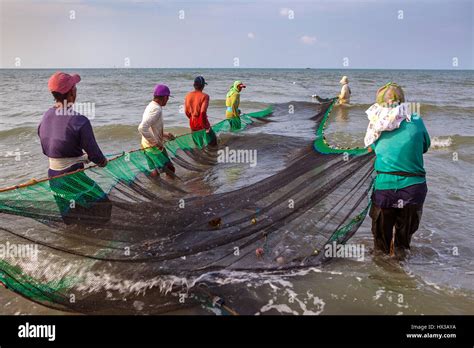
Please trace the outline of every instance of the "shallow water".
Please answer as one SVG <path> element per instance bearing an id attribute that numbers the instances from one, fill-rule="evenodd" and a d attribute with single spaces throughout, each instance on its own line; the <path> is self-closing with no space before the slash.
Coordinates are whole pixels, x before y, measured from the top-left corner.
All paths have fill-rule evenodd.
<path id="1" fill-rule="evenodd" d="M 95 103 L 95 115 L 92 119 L 98 141 L 105 153 L 112 154 L 138 147 L 139 139 L 136 129 L 155 83 L 167 83 L 175 96 L 165 110 L 165 127 L 176 133 L 187 133 L 187 118 L 179 111 L 194 75 L 203 74 L 210 83 L 206 90 L 211 96 L 210 114 L 211 124 L 222 119 L 226 88 L 238 77 L 249 86 L 242 94 L 242 111 L 247 112 L 261 109 L 270 104 L 294 101 L 294 114 L 311 113 L 311 94 L 330 97 L 338 93 L 340 76 L 348 75 L 351 81 L 352 106 L 334 110 L 327 132 L 328 142 L 342 146 L 361 146 L 367 123 L 365 111 L 372 102 L 377 88 L 391 80 L 401 83 L 409 101 L 419 103 L 423 119 L 432 138 L 432 149 L 424 156 L 429 190 L 419 231 L 415 234 L 410 255 L 402 264 L 369 254 L 372 242 L 368 217 L 350 242 L 365 245 L 365 260 L 338 259 L 319 269 L 311 269 L 284 276 L 272 274 L 228 274 L 212 276 L 214 281 L 225 284 L 226 301 L 241 313 L 254 314 L 296 313 L 301 314 L 474 314 L 473 216 L 474 186 L 472 178 L 474 167 L 474 101 L 471 97 L 474 71 L 356 70 L 289 70 L 259 69 L 237 70 L 146 69 L 134 70 L 78 70 L 82 77 L 78 90 L 79 102 Z M 42 114 L 52 102 L 46 87 L 51 70 L 0 70 L 0 186 L 7 186 L 46 175 L 47 164 L 39 146 L 36 128 Z M 294 121 L 290 112 L 287 120 L 247 130 L 243 137 L 271 146 L 281 141 L 280 136 L 288 136 L 310 144 L 314 133 L 310 121 Z M 209 176 L 210 184 L 223 190 L 235 189 L 247 182 L 245 176 L 251 173 L 253 181 L 279 168 L 269 159 L 261 158 L 254 171 L 233 171 L 224 176 Z M 0 292 L 0 304 L 4 314 L 42 314 L 55 312 L 36 305 L 2 288 Z M 183 313 L 211 313 L 210 309 L 196 308 Z"/>

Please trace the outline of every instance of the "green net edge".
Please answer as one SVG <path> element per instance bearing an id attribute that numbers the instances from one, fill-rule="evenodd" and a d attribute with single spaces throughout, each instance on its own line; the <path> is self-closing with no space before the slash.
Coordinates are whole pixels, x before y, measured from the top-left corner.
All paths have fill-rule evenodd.
<path id="1" fill-rule="evenodd" d="M 0 260 L 0 282 L 7 288 L 25 297 L 40 303 L 43 302 L 55 302 L 64 301 L 64 298 L 57 293 L 64 289 L 70 289 L 73 285 L 78 283 L 80 279 L 70 278 L 64 278 L 60 280 L 46 283 L 42 283 L 25 273 L 17 266 L 13 266 L 4 260 Z M 241 115 L 242 118 L 248 122 L 242 122 L 242 127 L 236 131 L 244 130 L 248 124 L 252 123 L 251 118 L 263 118 L 271 115 L 273 111 L 273 107 L 269 107 L 259 111 Z M 210 143 L 211 137 L 203 130 L 186 134 L 184 136 L 192 137 L 194 143 L 197 147 L 202 148 Z M 146 153 L 151 153 L 162 158 L 161 165 L 164 166 L 170 160 L 161 151 L 155 148 L 137 150 Z M 217 133 L 230 130 L 230 123 L 227 119 L 219 122 L 211 128 Z M 166 143 L 165 147 L 175 155 L 179 149 L 186 150 L 194 148 L 193 146 L 185 147 L 179 147 L 174 151 L 173 145 L 179 141 L 179 137 Z M 36 185 L 41 186 L 48 184 L 47 180 L 30 186 L 18 187 L 10 191 L 0 192 L 0 196 L 22 191 Z M 130 153 L 130 152 L 123 152 L 122 154 L 114 158 L 109 162 L 113 163 Z M 0 203 L 0 208 L 14 214 L 19 212 L 6 206 L 2 207 Z M 125 181 L 134 180 L 138 174 L 128 177 Z M 111 185 L 112 186 L 106 191 L 108 195 L 115 185 Z M 204 141 L 199 142 L 200 138 Z"/>

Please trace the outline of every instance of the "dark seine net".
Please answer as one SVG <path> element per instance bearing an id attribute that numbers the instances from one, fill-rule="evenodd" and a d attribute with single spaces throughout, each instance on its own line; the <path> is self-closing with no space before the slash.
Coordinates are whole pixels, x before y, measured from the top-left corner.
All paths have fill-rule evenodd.
<path id="1" fill-rule="evenodd" d="M 327 260 L 323 251 L 325 245 L 332 242 L 345 243 L 356 231 L 367 213 L 372 182 L 373 156 L 362 149 L 339 149 L 328 146 L 324 138 L 324 128 L 335 101 L 330 99 L 327 103 L 306 105 L 307 112 L 301 116 L 314 123 L 317 138 L 311 146 L 302 147 L 288 141 L 285 146 L 272 146 L 270 150 L 261 143 L 254 144 L 255 149 L 264 154 L 269 151 L 285 159 L 278 164 L 282 169 L 258 181 L 229 192 L 216 191 L 205 185 L 199 186 L 210 169 L 222 164 L 217 162 L 218 151 L 223 145 L 222 136 L 229 143 L 243 141 L 239 133 L 246 128 L 278 121 L 278 117 L 287 117 L 288 104 L 280 104 L 257 113 L 243 115 L 241 124 L 225 120 L 213 126 L 214 132 L 222 134 L 218 147 L 209 146 L 211 138 L 203 131 L 185 135 L 167 143 L 165 153 L 153 148 L 125 153 L 110 161 L 106 168 L 93 167 L 82 171 L 0 192 L 0 238 L 12 245 L 34 245 L 38 252 L 35 258 L 4 256 L 0 261 L 0 279 L 7 287 L 31 300 L 59 310 L 87 313 L 160 313 L 180 308 L 194 302 L 179 303 L 179 295 L 183 288 L 191 294 L 197 291 L 200 277 L 211 272 L 234 271 L 268 272 L 290 272 L 295 269 L 318 265 Z M 170 159 L 177 169 L 174 180 L 149 174 L 157 167 L 166 172 L 166 165 Z"/>

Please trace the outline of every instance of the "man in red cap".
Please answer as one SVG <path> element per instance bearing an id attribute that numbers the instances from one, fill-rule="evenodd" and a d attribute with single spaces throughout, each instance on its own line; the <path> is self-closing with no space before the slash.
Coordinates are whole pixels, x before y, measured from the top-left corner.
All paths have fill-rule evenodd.
<path id="1" fill-rule="evenodd" d="M 57 71 L 48 81 L 48 87 L 55 100 L 55 105 L 46 111 L 38 128 L 39 135 L 43 152 L 49 159 L 49 167 L 48 176 L 53 177 L 63 174 L 77 171 L 84 168 L 84 164 L 91 161 L 102 167 L 107 166 L 107 160 L 101 151 L 95 139 L 91 124 L 88 118 L 74 111 L 73 106 L 75 102 L 77 90 L 76 85 L 81 79 L 79 75 L 71 75 Z M 50 188 L 57 194 L 54 196 L 64 222 L 68 224 L 89 223 L 106 223 L 111 217 L 112 205 L 105 192 L 101 190 L 99 186 L 83 172 L 79 172 L 74 177 L 62 176 L 50 182 Z M 76 204 L 72 208 L 69 199 L 62 198 L 65 190 L 74 193 L 81 194 L 82 198 L 87 204 Z M 88 190 L 84 187 L 94 188 L 94 190 Z"/>
<path id="2" fill-rule="evenodd" d="M 107 160 L 101 151 L 96 141 L 89 119 L 73 110 L 73 104 L 75 103 L 77 90 L 76 85 L 81 79 L 79 75 L 71 75 L 61 72 L 57 72 L 51 76 L 48 82 L 48 87 L 52 94 L 55 100 L 55 105 L 45 112 L 38 128 L 38 134 L 40 139 L 43 152 L 49 159 L 49 168 L 48 175 L 51 177 L 84 168 L 84 163 L 91 161 L 100 166 L 103 167 L 107 164 Z"/>

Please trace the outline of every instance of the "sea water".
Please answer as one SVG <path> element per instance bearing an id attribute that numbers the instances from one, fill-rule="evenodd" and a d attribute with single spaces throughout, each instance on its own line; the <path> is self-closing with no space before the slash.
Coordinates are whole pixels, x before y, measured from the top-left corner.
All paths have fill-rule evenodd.
<path id="1" fill-rule="evenodd" d="M 81 74 L 82 80 L 78 85 L 78 102 L 86 106 L 99 144 L 105 153 L 110 155 L 139 147 L 140 138 L 137 129 L 144 110 L 151 98 L 154 85 L 162 82 L 170 87 L 173 96 L 164 110 L 165 129 L 178 134 L 189 132 L 188 121 L 183 111 L 184 95 L 192 89 L 194 76 L 203 75 L 208 83 L 205 90 L 211 97 L 208 113 L 211 124 L 221 120 L 225 114 L 225 93 L 234 80 L 242 80 L 248 87 L 241 93 L 241 108 L 243 112 L 257 111 L 271 104 L 290 102 L 294 113 L 310 113 L 318 109 L 310 95 L 316 94 L 324 98 L 336 96 L 340 89 L 339 80 L 344 74 L 349 77 L 352 93 L 350 106 L 334 108 L 327 131 L 328 142 L 345 147 L 362 146 L 368 120 L 365 111 L 374 101 L 376 90 L 389 81 L 398 82 L 404 89 L 407 101 L 419 105 L 421 115 L 431 137 L 432 146 L 424 157 L 429 190 L 420 227 L 413 239 L 409 257 L 401 264 L 387 258 L 371 255 L 372 241 L 369 216 L 350 242 L 364 245 L 367 252 L 363 260 L 338 258 L 324 267 L 303 270 L 284 277 L 275 274 L 227 273 L 212 276 L 214 281 L 226 287 L 242 289 L 241 283 L 248 289 L 229 302 L 248 314 L 474 314 L 474 264 L 473 260 L 474 184 L 472 177 L 474 170 L 474 99 L 472 95 L 474 84 L 474 71 L 398 70 L 242 69 L 78 69 L 65 72 Z M 42 115 L 54 103 L 47 87 L 48 78 L 56 70 L 0 70 L 0 187 L 7 186 L 46 176 L 48 166 L 46 157 L 42 154 L 37 133 L 37 127 Z M 260 141 L 271 145 L 283 136 L 298 138 L 311 143 L 315 133 L 307 121 L 296 120 L 290 111 L 286 120 L 251 129 L 243 135 L 249 143 Z M 0 306 L 2 314 L 42 314 L 54 312 L 30 302 L 0 287 Z M 222 190 L 231 190 L 239 185 L 239 178 L 219 178 Z M 262 178 L 272 165 L 259 157 L 256 169 L 260 167 Z M 184 313 L 207 313 L 206 309 L 198 308 Z"/>

